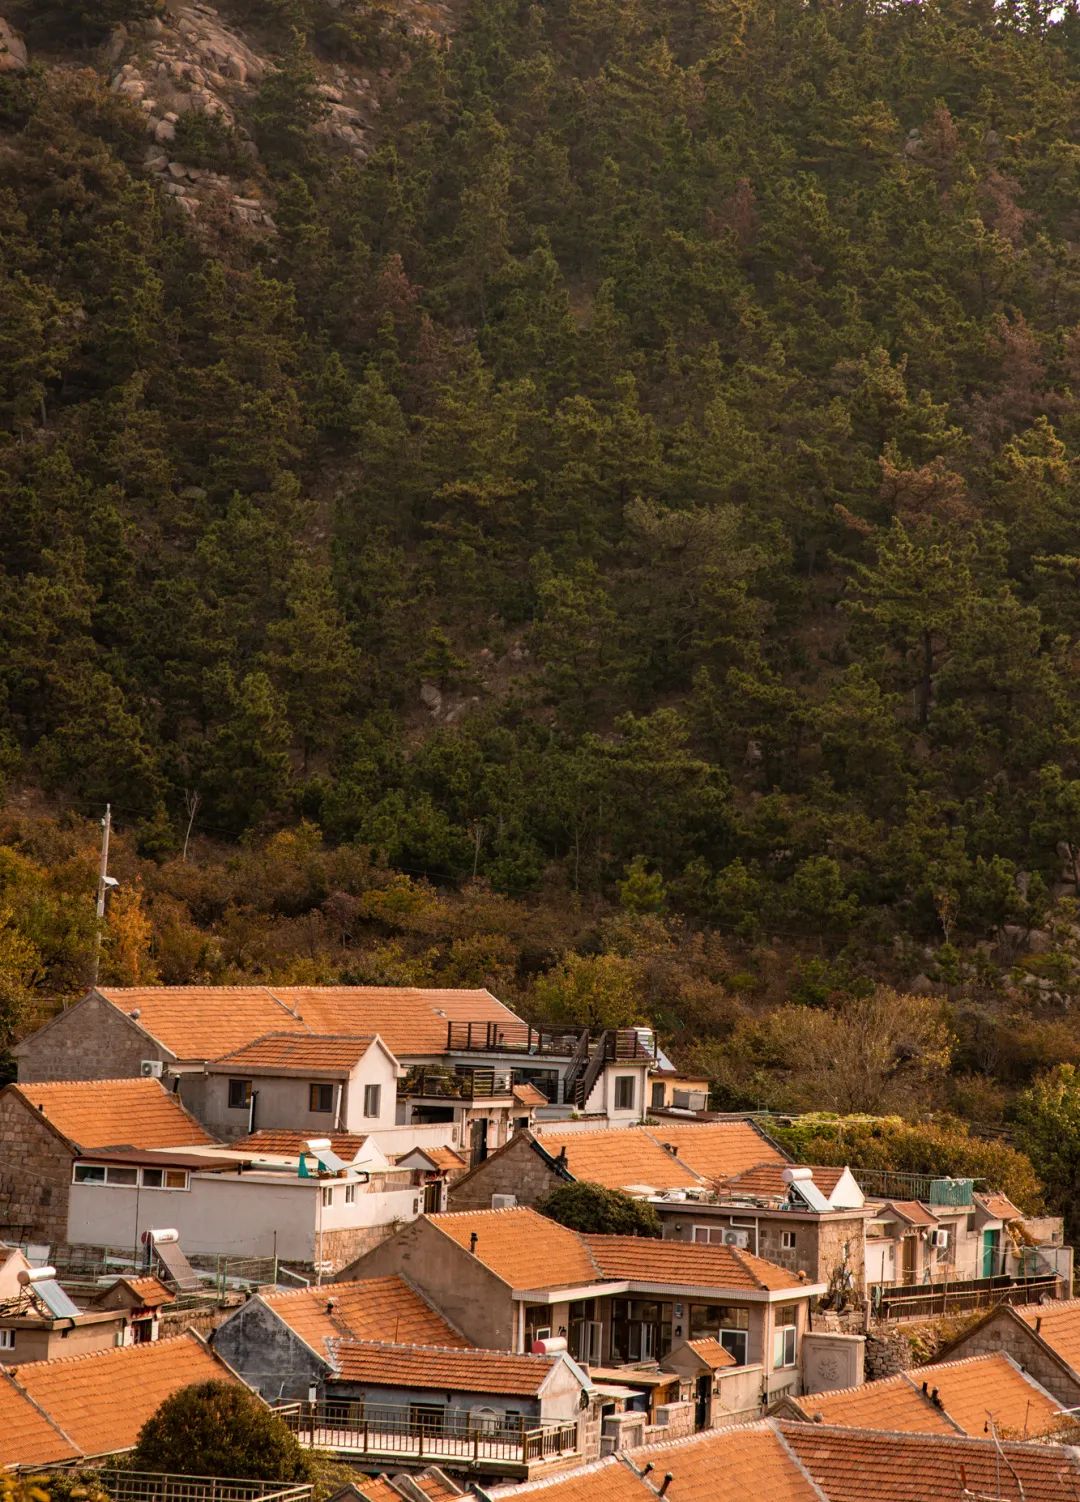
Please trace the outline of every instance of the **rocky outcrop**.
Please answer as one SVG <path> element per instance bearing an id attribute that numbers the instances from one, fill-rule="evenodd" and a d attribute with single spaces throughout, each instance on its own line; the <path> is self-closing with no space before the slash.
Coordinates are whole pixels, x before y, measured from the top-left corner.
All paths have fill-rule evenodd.
<path id="1" fill-rule="evenodd" d="M 28 67 L 28 55 L 26 46 L 20 35 L 15 30 L 4 18 L 0 16 L 0 74 L 22 72 Z"/>

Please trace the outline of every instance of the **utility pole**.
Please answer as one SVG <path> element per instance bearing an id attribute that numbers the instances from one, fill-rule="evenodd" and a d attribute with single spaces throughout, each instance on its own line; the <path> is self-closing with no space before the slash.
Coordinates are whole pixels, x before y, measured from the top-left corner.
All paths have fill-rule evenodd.
<path id="1" fill-rule="evenodd" d="M 94 956 L 91 985 L 96 987 L 99 971 L 102 931 L 105 913 L 106 896 L 109 886 L 114 884 L 107 875 L 109 845 L 111 826 L 111 805 L 107 804 L 105 815 L 101 822 L 103 830 L 97 889 L 96 914 L 97 918 Z"/>

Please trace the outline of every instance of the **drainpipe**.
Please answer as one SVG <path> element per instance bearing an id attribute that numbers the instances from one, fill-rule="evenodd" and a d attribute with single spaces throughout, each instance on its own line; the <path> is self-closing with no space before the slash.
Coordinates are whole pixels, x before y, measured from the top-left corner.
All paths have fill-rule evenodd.
<path id="1" fill-rule="evenodd" d="M 249 1096 L 248 1121 L 248 1134 L 250 1135 L 255 1131 L 256 1111 L 256 1107 L 259 1091 L 252 1089 Z"/>
<path id="2" fill-rule="evenodd" d="M 335 1122 L 335 1129 L 339 1131 L 344 1131 L 342 1116 L 342 1111 L 344 1092 L 344 1084 L 339 1081 L 336 1088 L 336 1098 L 334 1118 Z"/>

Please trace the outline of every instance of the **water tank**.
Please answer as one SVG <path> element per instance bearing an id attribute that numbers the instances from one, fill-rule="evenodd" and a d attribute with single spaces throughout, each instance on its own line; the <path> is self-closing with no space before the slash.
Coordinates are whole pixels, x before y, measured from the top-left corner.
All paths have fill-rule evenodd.
<path id="1" fill-rule="evenodd" d="M 567 1341 L 564 1337 L 555 1336 L 533 1341 L 531 1349 L 533 1354 L 556 1354 L 568 1350 Z"/>

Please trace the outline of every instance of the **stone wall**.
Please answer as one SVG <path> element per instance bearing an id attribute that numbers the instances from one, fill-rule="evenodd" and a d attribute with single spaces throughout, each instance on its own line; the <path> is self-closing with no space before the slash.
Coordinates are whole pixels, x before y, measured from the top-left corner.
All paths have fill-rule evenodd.
<path id="1" fill-rule="evenodd" d="M 492 1196 L 496 1194 L 514 1194 L 521 1205 L 534 1206 L 558 1187 L 560 1180 L 545 1163 L 526 1136 L 518 1133 L 508 1145 L 450 1188 L 449 1207 L 451 1211 L 492 1209 Z"/>
<path id="2" fill-rule="evenodd" d="M 117 1009 L 92 994 L 15 1048 L 19 1081 L 82 1080 L 137 1077 L 142 1059 L 157 1058 L 167 1062 L 170 1056 L 124 1018 Z"/>
<path id="3" fill-rule="evenodd" d="M 1073 1375 L 1047 1352 L 1024 1321 L 1002 1309 L 978 1325 L 948 1348 L 944 1358 L 950 1361 L 1001 1351 L 1009 1355 L 1036 1381 L 1066 1407 L 1080 1407 L 1080 1376 Z"/>
<path id="4" fill-rule="evenodd" d="M 216 1330 L 212 1338 L 213 1347 L 229 1365 L 268 1401 L 307 1399 L 310 1388 L 320 1384 L 329 1369 L 277 1314 L 257 1298 L 247 1302 Z"/>
<path id="5" fill-rule="evenodd" d="M 351 1228 L 323 1232 L 319 1239 L 320 1261 L 330 1264 L 332 1271 L 336 1273 L 353 1261 L 372 1250 L 390 1237 L 397 1228 L 391 1224 Z"/>
<path id="6" fill-rule="evenodd" d="M 0 1237 L 11 1240 L 30 1239 L 56 1245 L 66 1242 L 68 1233 L 68 1204 L 74 1154 L 14 1091 L 5 1091 L 0 1096 Z"/>

